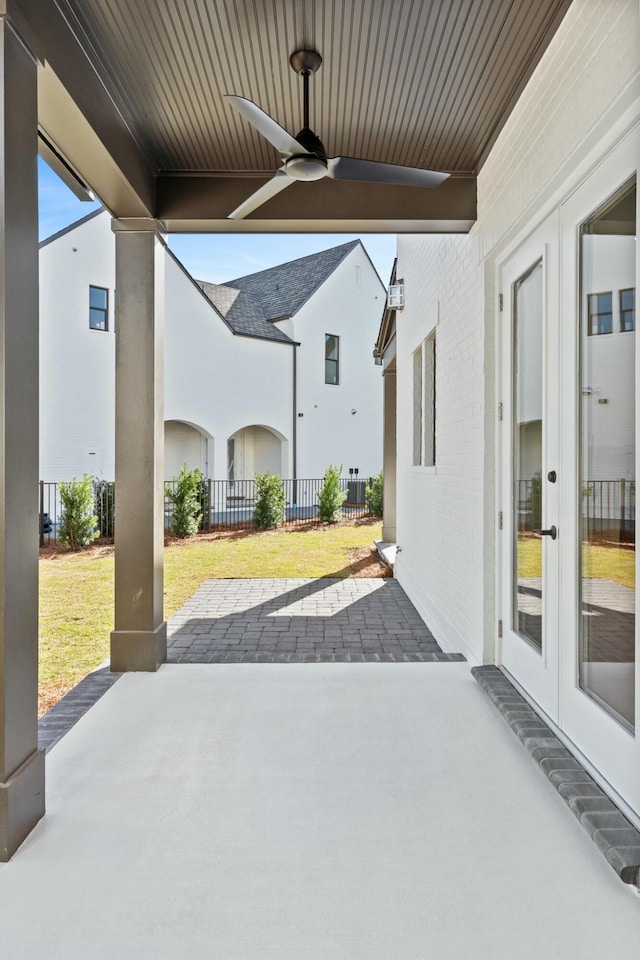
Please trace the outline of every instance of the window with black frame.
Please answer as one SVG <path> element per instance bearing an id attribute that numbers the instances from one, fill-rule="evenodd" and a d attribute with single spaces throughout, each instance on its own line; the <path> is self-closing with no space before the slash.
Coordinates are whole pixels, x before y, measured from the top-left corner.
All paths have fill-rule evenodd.
<path id="1" fill-rule="evenodd" d="M 339 385 L 340 370 L 339 369 L 339 337 L 331 334 L 325 334 L 325 383 L 331 385 Z"/>
<path id="2" fill-rule="evenodd" d="M 635 288 L 629 288 L 620 290 L 620 332 L 631 332 L 635 330 Z"/>
<path id="3" fill-rule="evenodd" d="M 613 332 L 613 318 L 612 295 L 611 292 L 588 294 L 588 309 L 589 313 L 588 318 L 588 335 L 598 335 L 609 334 Z"/>
<path id="4" fill-rule="evenodd" d="M 91 285 L 89 299 L 90 317 L 90 329 L 104 331 L 108 331 L 108 307 L 109 293 L 108 289 Z"/>

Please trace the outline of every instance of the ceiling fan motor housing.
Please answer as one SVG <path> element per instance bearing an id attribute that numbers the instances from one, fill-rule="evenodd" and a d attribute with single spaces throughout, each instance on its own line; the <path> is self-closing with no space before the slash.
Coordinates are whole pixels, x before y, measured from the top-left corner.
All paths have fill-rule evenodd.
<path id="1" fill-rule="evenodd" d="M 318 136 L 308 127 L 304 127 L 295 138 L 308 153 L 293 156 L 287 159 L 285 166 L 286 172 L 295 179 L 309 181 L 322 179 L 327 173 L 328 167 L 326 150 Z"/>
<path id="2" fill-rule="evenodd" d="M 312 181 L 321 179 L 327 175 L 328 169 L 327 160 L 312 154 L 302 154 L 292 156 L 285 161 L 285 169 L 287 174 L 294 179 L 306 181 Z"/>

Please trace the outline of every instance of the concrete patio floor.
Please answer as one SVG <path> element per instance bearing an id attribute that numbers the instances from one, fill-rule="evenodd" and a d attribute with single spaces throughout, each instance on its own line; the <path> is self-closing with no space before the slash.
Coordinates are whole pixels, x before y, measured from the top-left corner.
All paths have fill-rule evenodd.
<path id="1" fill-rule="evenodd" d="M 48 754 L 48 813 L 9 864 L 0 865 L 0 923 L 3 956 L 16 960 L 219 958 L 230 960 L 323 958 L 414 958 L 494 960 L 597 960 L 636 955 L 640 941 L 640 902 L 632 889 L 622 884 L 470 675 L 467 663 L 246 664 L 164 665 L 157 674 L 124 674 Z"/>

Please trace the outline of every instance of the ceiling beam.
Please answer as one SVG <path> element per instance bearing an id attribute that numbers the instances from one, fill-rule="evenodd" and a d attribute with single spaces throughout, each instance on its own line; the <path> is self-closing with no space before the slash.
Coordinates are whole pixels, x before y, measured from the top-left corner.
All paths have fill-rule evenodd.
<path id="1" fill-rule="evenodd" d="M 228 220 L 227 215 L 270 178 L 231 176 L 175 175 L 167 174 L 158 176 L 156 190 L 156 217 L 165 223 L 169 232 L 367 232 L 395 232 L 463 233 L 468 231 L 476 220 L 476 179 L 471 177 L 451 178 L 435 189 L 325 180 L 310 183 L 294 183 L 244 220 Z"/>
<path id="2" fill-rule="evenodd" d="M 37 36 L 44 53 L 45 62 L 38 70 L 38 117 L 40 128 L 54 148 L 91 188 L 116 217 L 153 216 L 154 196 L 154 171 L 136 142 L 56 3 L 51 0 L 13 0 Z"/>

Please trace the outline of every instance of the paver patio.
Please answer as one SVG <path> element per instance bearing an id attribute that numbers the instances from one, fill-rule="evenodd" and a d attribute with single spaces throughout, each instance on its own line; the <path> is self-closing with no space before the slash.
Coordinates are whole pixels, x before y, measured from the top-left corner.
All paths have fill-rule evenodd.
<path id="1" fill-rule="evenodd" d="M 462 655 L 443 652 L 396 580 L 389 579 L 213 579 L 206 582 L 168 622 L 169 644 L 168 661 L 175 663 L 249 662 L 395 662 L 464 660 Z"/>

